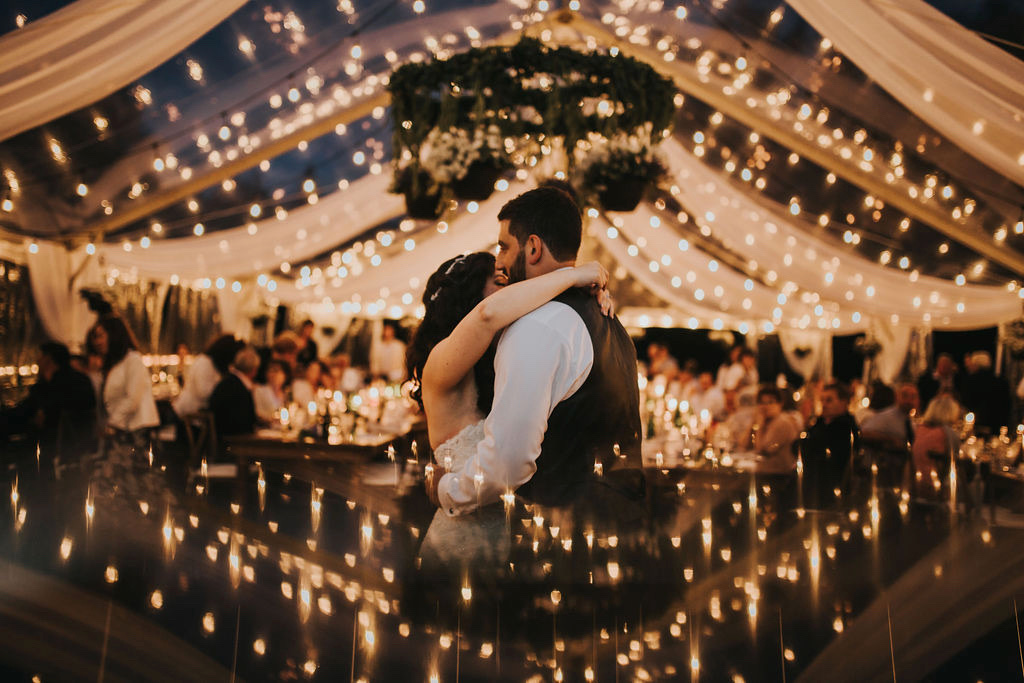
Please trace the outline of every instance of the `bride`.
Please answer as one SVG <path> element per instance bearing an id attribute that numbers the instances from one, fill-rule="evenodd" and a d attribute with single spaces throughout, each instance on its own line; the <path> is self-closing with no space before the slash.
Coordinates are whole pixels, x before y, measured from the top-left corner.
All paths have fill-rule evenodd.
<path id="1" fill-rule="evenodd" d="M 507 286 L 507 274 L 495 271 L 495 256 L 485 252 L 476 252 L 449 259 L 428 279 L 423 297 L 425 315 L 407 351 L 407 367 L 416 387 L 411 394 L 426 414 L 429 441 L 437 463 L 449 470 L 458 469 L 474 454 L 478 443 L 484 438 L 484 419 L 490 410 L 493 393 L 493 341 L 505 327 L 572 287 L 589 287 L 600 300 L 604 314 L 610 314 L 611 304 L 605 288 L 608 272 L 597 262 L 562 269 Z M 437 509 L 419 551 L 423 568 L 450 569 L 462 567 L 496 568 L 506 562 L 510 543 L 503 503 L 496 503 L 459 517 L 450 517 Z"/>

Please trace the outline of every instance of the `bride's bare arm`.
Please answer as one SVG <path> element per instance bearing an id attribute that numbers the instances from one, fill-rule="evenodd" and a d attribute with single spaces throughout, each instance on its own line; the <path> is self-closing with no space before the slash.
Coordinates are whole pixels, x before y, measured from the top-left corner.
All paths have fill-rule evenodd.
<path id="1" fill-rule="evenodd" d="M 496 334 L 508 325 L 572 287 L 591 287 L 597 290 L 603 289 L 609 276 L 600 264 L 594 262 L 571 268 L 562 269 L 504 287 L 480 302 L 456 327 L 451 334 L 432 349 L 423 370 L 423 387 L 429 391 L 444 391 L 455 387 L 469 372 L 486 351 Z"/>

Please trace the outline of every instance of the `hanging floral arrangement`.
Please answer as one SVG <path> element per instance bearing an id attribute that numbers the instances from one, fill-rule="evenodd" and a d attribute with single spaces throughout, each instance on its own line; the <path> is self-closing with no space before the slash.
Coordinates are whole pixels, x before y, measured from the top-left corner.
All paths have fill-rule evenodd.
<path id="1" fill-rule="evenodd" d="M 639 130 L 658 132 L 650 137 L 660 140 L 672 121 L 676 91 L 672 82 L 641 61 L 616 53 L 582 52 L 565 47 L 549 48 L 536 39 L 524 38 L 514 45 L 475 48 L 443 60 L 405 64 L 394 71 L 389 78 L 393 132 L 393 191 L 405 194 L 408 200 L 437 194 L 442 205 L 445 197 L 489 194 L 496 177 L 516 164 L 530 165 L 538 159 L 523 158 L 517 151 L 541 142 L 541 148 L 557 139 L 562 149 L 573 150 L 593 133 L 608 139 L 632 135 Z M 479 184 L 480 188 L 466 188 L 467 181 Z"/>
<path id="2" fill-rule="evenodd" d="M 574 175 L 574 183 L 589 202 L 598 204 L 607 211 L 633 211 L 647 190 L 664 178 L 667 173 L 666 165 L 654 150 L 649 129 L 644 128 L 629 134 L 619 132 L 609 139 L 592 133 L 587 144 L 581 142 L 577 146 L 578 159 Z"/>

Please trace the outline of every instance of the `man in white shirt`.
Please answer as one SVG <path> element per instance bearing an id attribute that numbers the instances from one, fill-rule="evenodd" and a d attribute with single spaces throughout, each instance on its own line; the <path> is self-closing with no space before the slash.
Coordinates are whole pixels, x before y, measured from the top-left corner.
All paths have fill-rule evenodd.
<path id="1" fill-rule="evenodd" d="M 485 435 L 476 452 L 461 469 L 435 477 L 427 493 L 449 515 L 458 516 L 490 504 L 513 492 L 542 505 L 568 505 L 586 499 L 593 503 L 610 489 L 633 501 L 644 498 L 642 478 L 608 476 L 613 468 L 640 464 L 640 425 L 635 347 L 617 319 L 603 316 L 594 297 L 582 290 L 571 290 L 510 324 L 500 339 L 496 350 L 494 399 L 484 427 Z M 511 200 L 499 213 L 500 228 L 496 266 L 515 282 L 573 265 L 582 239 L 579 209 L 569 195 L 555 187 L 540 187 Z M 606 474 L 595 484 L 595 470 Z"/>

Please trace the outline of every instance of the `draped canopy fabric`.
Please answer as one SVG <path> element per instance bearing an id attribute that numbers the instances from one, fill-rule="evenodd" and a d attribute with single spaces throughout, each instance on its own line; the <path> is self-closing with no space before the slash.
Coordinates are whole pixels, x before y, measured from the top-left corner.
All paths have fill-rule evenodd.
<path id="1" fill-rule="evenodd" d="M 404 209 L 402 196 L 386 193 L 390 178 L 383 174 L 363 176 L 348 187 L 326 196 L 315 205 L 301 207 L 291 212 L 282 221 L 274 217 L 257 222 L 255 234 L 245 225 L 197 237 L 153 241 L 148 250 L 136 247 L 129 252 L 114 244 L 97 245 L 105 266 L 142 277 L 164 280 L 175 274 L 183 281 L 205 278 L 240 278 L 275 269 L 283 262 L 299 262 L 313 257 L 359 235 L 363 231 L 402 214 Z"/>
<path id="2" fill-rule="evenodd" d="M 671 138 L 662 144 L 675 180 L 682 189 L 681 202 L 698 223 L 710 226 L 714 237 L 747 262 L 756 261 L 763 270 L 774 269 L 780 285 L 788 281 L 807 293 L 819 293 L 822 305 L 840 320 L 839 330 L 862 330 L 868 316 L 887 318 L 895 324 L 900 322 L 949 329 L 969 329 L 983 327 L 1020 316 L 1020 298 L 1005 288 L 976 285 L 958 286 L 946 280 L 925 276 L 914 278 L 912 274 L 879 265 L 814 235 L 794 224 L 782 206 L 771 206 L 732 186 L 732 182 L 724 172 L 713 170 Z M 863 323 L 853 323 L 854 313 L 860 313 Z"/>
<path id="3" fill-rule="evenodd" d="M 62 244 L 41 241 L 33 250 L 26 250 L 27 262 L 33 297 L 40 320 L 49 338 L 63 343 L 73 350 L 80 348 L 89 327 L 96 319 L 78 292 L 82 288 L 99 286 L 101 278 L 96 260 L 81 251 L 73 253 L 66 250 Z"/>
<path id="4" fill-rule="evenodd" d="M 161 65 L 230 15 L 247 0 L 79 0 L 0 39 L 0 141 L 87 105 L 117 90 Z"/>
<path id="5" fill-rule="evenodd" d="M 822 35 L 903 105 L 969 154 L 1021 185 L 1024 181 L 1024 64 L 971 32 L 920 0 L 788 0 L 789 4 Z"/>
<path id="6" fill-rule="evenodd" d="M 621 238 L 611 238 L 605 219 L 592 221 L 594 236 L 637 282 L 700 325 L 737 328 L 744 323 L 756 326 L 772 317 L 773 308 L 782 309 L 784 326 L 806 326 L 819 317 L 814 308 L 823 306 L 830 332 L 846 333 L 864 330 L 872 318 L 894 323 L 956 329 L 977 328 L 1018 316 L 1020 300 L 1004 288 L 970 285 L 960 287 L 944 280 L 922 276 L 914 283 L 909 274 L 868 261 L 797 226 L 783 208 L 751 197 L 735 186 L 724 172 L 711 168 L 671 138 L 662 145 L 676 183 L 683 189 L 679 198 L 696 223 L 709 226 L 715 239 L 745 262 L 757 261 L 762 272 L 774 272 L 777 279 L 769 284 L 723 266 L 694 246 L 684 251 L 678 246 L 693 224 L 672 226 L 647 204 L 632 213 L 612 216 Z M 244 226 L 196 238 L 156 241 L 147 249 L 103 245 L 99 250 L 106 266 L 142 277 L 165 279 L 176 273 L 184 282 L 201 278 L 244 278 L 275 269 L 284 261 L 301 262 L 335 247 L 402 213 L 402 197 L 386 193 L 387 177 L 370 174 L 312 205 L 293 210 L 283 221 L 273 218 L 259 222 L 254 235 Z M 308 286 L 283 281 L 273 297 L 290 304 L 384 301 L 386 308 L 401 304 L 404 293 L 417 300 L 429 274 L 446 258 L 465 251 L 485 248 L 494 241 L 497 211 L 506 200 L 528 187 L 516 182 L 508 191 L 497 193 L 474 214 L 464 213 L 452 221 L 448 233 L 418 238 L 416 248 L 385 259 L 381 264 L 350 275 L 337 287 L 325 283 Z"/>

